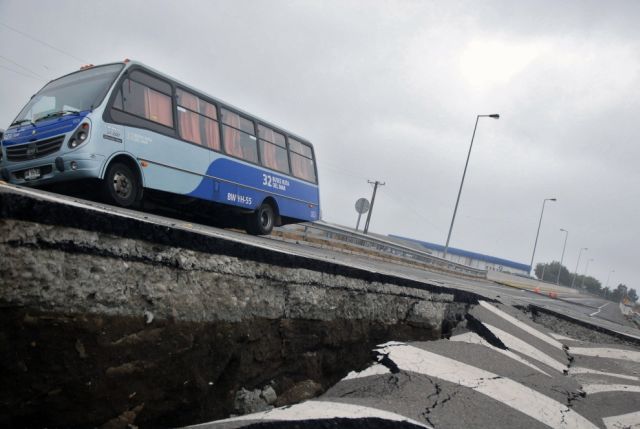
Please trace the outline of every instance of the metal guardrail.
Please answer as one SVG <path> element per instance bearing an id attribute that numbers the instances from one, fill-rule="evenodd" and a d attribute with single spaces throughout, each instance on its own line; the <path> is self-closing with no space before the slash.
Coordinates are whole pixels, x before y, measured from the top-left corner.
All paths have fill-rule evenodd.
<path id="1" fill-rule="evenodd" d="M 478 278 L 486 278 L 486 271 L 459 264 L 433 255 L 427 251 L 423 251 L 369 235 L 364 234 L 341 227 L 320 223 L 302 223 L 285 227 L 280 229 L 283 234 L 290 233 L 298 235 L 302 241 L 311 244 L 318 242 L 317 244 L 325 244 L 329 247 L 336 248 L 341 247 L 345 250 L 351 250 L 355 253 L 376 253 L 388 255 L 401 259 L 409 263 L 425 265 L 436 269 Z M 345 245 L 349 248 L 344 249 Z"/>

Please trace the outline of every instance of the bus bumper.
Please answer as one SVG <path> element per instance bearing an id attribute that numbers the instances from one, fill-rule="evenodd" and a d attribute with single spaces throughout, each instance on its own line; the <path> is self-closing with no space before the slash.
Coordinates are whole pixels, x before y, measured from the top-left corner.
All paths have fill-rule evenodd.
<path id="1" fill-rule="evenodd" d="M 29 162 L 22 162 L 18 165 L 13 165 L 6 163 L 0 169 L 0 175 L 2 179 L 10 183 L 19 185 L 36 186 L 59 182 L 79 179 L 96 178 L 100 177 L 101 168 L 105 160 L 105 156 L 94 154 L 83 156 L 73 156 L 74 154 L 69 155 L 36 159 Z"/>

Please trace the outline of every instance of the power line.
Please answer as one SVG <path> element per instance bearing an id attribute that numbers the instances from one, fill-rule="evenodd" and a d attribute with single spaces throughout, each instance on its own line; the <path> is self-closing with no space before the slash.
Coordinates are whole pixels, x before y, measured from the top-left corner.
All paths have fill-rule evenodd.
<path id="1" fill-rule="evenodd" d="M 32 76 L 16 70 L 14 70 L 10 68 L 0 64 L 0 68 L 4 69 L 23 76 L 25 77 L 39 81 L 43 81 L 43 79 L 38 78 L 34 76 Z"/>
<path id="2" fill-rule="evenodd" d="M 321 168 L 331 170 L 339 174 L 350 177 L 360 179 L 366 179 L 367 176 L 363 175 L 357 175 L 349 173 L 344 172 L 343 169 L 340 168 L 331 164 L 324 162 Z M 348 171 L 353 171 L 350 166 Z M 355 171 L 354 170 L 355 173 L 360 174 L 359 172 Z"/>
<path id="3" fill-rule="evenodd" d="M 426 222 L 430 225 L 437 230 L 441 228 L 434 224 L 429 217 L 425 216 L 424 213 L 421 213 L 415 209 L 412 204 L 408 203 L 405 199 L 401 197 L 399 193 L 390 192 L 385 195 L 389 196 L 393 200 L 397 202 L 403 209 L 407 209 L 411 212 L 418 218 Z"/>
<path id="4" fill-rule="evenodd" d="M 351 178 L 356 179 L 359 181 L 363 179 L 366 179 L 366 177 L 358 176 L 351 174 L 346 173 L 340 170 L 324 165 L 323 165 L 318 168 L 321 170 L 326 170 L 327 175 L 332 177 L 336 174 L 347 177 Z"/>
<path id="5" fill-rule="evenodd" d="M 47 79 L 47 78 L 41 75 L 18 63 L 12 60 L 1 55 L 0 54 L 0 58 L 15 65 L 24 70 L 38 77 L 43 79 Z"/>
<path id="6" fill-rule="evenodd" d="M 14 28 L 1 22 L 0 21 L 0 25 L 19 34 L 23 35 L 23 36 L 42 44 L 56 51 L 83 63 L 88 63 L 91 62 L 77 57 L 44 41 L 37 38 Z"/>

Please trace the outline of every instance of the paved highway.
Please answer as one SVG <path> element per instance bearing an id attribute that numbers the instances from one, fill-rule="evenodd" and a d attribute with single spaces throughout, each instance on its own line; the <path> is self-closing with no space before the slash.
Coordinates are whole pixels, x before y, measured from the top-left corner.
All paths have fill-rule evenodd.
<path id="1" fill-rule="evenodd" d="M 518 306 L 535 305 L 610 330 L 640 339 L 640 331 L 623 317 L 617 304 L 587 295 L 559 295 L 560 300 L 480 279 L 472 279 L 437 271 L 431 271 L 406 265 L 399 265 L 395 263 L 362 255 L 341 253 L 335 250 L 308 246 L 303 242 L 288 242 L 265 237 L 249 235 L 229 229 L 223 229 L 208 225 L 194 223 L 187 218 L 179 219 L 152 213 L 124 209 L 97 202 L 66 195 L 62 195 L 41 190 L 19 187 L 2 183 L 0 187 L 1 191 L 27 194 L 33 197 L 92 208 L 92 209 L 116 214 L 174 228 L 196 231 L 203 234 L 250 245 L 342 265 L 430 284 L 472 292 L 493 300 L 498 300 L 506 304 Z"/>
<path id="2" fill-rule="evenodd" d="M 531 305 L 633 338 L 640 339 L 640 332 L 620 317 L 618 305 L 586 295 L 561 296 L 556 299 L 482 280 L 472 279 L 392 263 L 377 259 L 244 234 L 158 215 L 121 209 L 102 204 L 40 191 L 0 185 L 0 191 L 17 193 L 106 212 L 174 228 L 189 230 L 259 247 L 439 286 L 472 292 L 487 299 L 471 310 L 465 324 L 461 324 L 450 339 L 419 343 L 386 343 L 371 352 L 376 356 L 372 366 L 362 371 L 352 373 L 317 399 L 290 407 L 199 425 L 214 428 L 261 427 L 413 427 L 546 427 L 593 428 L 640 427 L 640 352 L 638 347 L 609 336 L 591 336 L 588 328 L 576 329 L 572 335 L 557 317 L 537 324 L 519 308 Z"/>
<path id="3" fill-rule="evenodd" d="M 471 317 L 488 330 L 471 329 L 453 336 L 448 340 L 414 343 L 389 343 L 380 345 L 375 351 L 377 361 L 363 371 L 351 373 L 317 399 L 289 407 L 193 426 L 205 429 L 232 429 L 244 427 L 295 427 L 299 428 L 364 427 L 437 428 L 441 427 L 508 428 L 572 428 L 579 429 L 640 427 L 640 351 L 632 347 L 597 344 L 557 334 L 532 322 L 510 306 L 483 302 L 471 312 Z M 344 420 L 361 423 L 345 425 Z M 383 426 L 382 421 L 393 425 Z"/>

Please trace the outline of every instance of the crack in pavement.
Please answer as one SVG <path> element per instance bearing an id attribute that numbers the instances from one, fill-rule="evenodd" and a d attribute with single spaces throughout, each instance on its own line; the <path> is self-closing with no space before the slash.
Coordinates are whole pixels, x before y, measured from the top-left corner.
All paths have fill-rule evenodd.
<path id="1" fill-rule="evenodd" d="M 483 322 L 471 315 L 468 312 L 465 316 L 467 323 L 467 328 L 481 337 L 493 346 L 503 350 L 508 350 L 508 348 Z"/>
<path id="2" fill-rule="evenodd" d="M 434 402 L 426 407 L 424 412 L 420 414 L 425 418 L 425 419 L 429 425 L 431 425 L 434 429 L 437 427 L 432 420 L 430 415 L 433 410 L 438 406 L 442 407 L 446 403 L 452 399 L 457 395 L 458 391 L 457 389 L 452 393 L 447 395 L 441 400 L 442 389 L 441 384 L 435 381 L 429 377 L 424 377 L 435 387 L 435 392 L 428 395 L 425 399 L 430 400 L 435 398 Z"/>
<path id="3" fill-rule="evenodd" d="M 586 397 L 586 393 L 581 388 L 577 391 L 571 391 L 554 386 L 550 389 L 555 392 L 560 393 L 566 396 L 566 409 L 560 411 L 561 415 L 561 423 L 564 424 L 566 416 L 573 408 L 574 402 Z"/>
<path id="4" fill-rule="evenodd" d="M 574 362 L 575 357 L 570 353 L 570 347 L 565 344 L 563 344 L 562 350 L 563 350 L 566 356 L 568 361 L 567 365 L 567 369 L 562 372 L 566 375 L 570 374 L 569 373 L 569 371 Z"/>
<path id="5" fill-rule="evenodd" d="M 390 358 L 388 353 L 384 353 L 377 351 L 376 351 L 378 359 L 378 363 L 388 368 L 392 374 L 397 374 L 401 371 L 400 370 L 396 363 Z"/>

